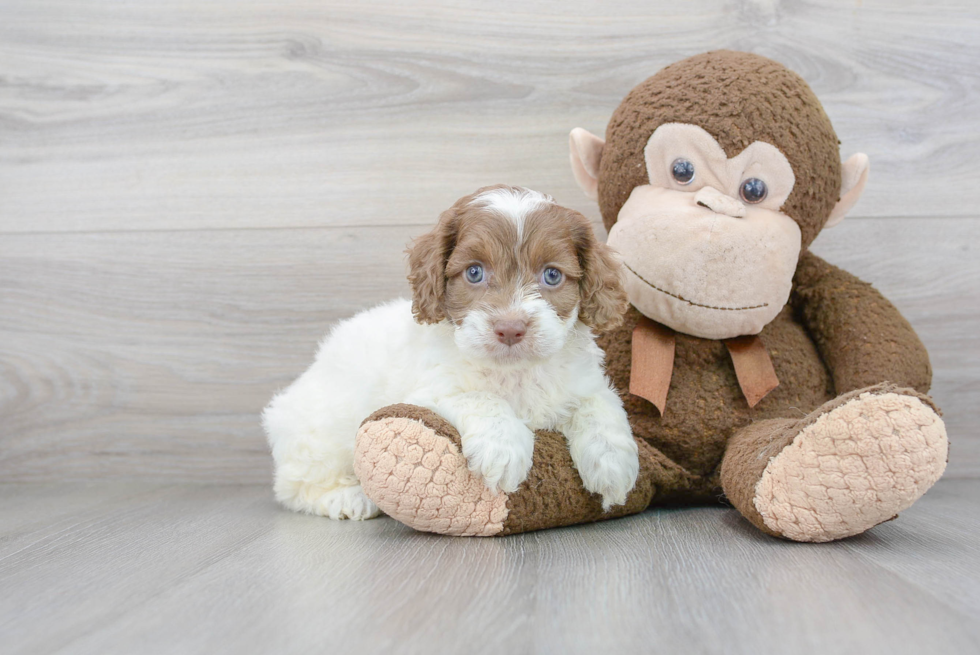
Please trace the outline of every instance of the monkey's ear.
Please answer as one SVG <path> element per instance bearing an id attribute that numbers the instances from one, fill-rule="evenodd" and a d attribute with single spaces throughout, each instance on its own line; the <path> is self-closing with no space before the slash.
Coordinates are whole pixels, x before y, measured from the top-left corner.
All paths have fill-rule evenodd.
<path id="1" fill-rule="evenodd" d="M 588 197 L 594 200 L 598 197 L 597 189 L 598 185 L 599 167 L 605 142 L 604 140 L 581 128 L 574 128 L 571 132 L 569 138 L 571 167 L 575 178 L 579 186 Z"/>
<path id="2" fill-rule="evenodd" d="M 824 227 L 829 228 L 840 223 L 857 202 L 863 192 L 867 182 L 870 164 L 868 156 L 862 153 L 857 153 L 842 163 L 842 182 L 839 200 L 833 209 Z"/>

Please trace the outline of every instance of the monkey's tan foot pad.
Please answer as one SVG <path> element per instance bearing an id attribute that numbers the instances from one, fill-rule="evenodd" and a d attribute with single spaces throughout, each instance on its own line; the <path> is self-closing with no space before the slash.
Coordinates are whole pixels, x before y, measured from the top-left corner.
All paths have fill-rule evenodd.
<path id="1" fill-rule="evenodd" d="M 542 431 L 537 432 L 532 468 L 525 482 L 512 494 L 490 492 L 481 477 L 468 469 L 458 432 L 437 414 L 420 407 L 402 404 L 383 408 L 364 421 L 358 433 L 355 448 L 354 469 L 365 493 L 386 514 L 417 530 L 460 536 L 496 536 L 605 519 L 639 512 L 646 508 L 653 493 L 652 483 L 638 483 L 625 504 L 603 513 L 600 498 L 586 491 L 573 465 L 563 435 Z"/>
<path id="2" fill-rule="evenodd" d="M 914 503 L 940 478 L 946 466 L 948 445 L 945 427 L 935 407 L 929 399 L 910 390 L 900 390 L 888 384 L 841 396 L 802 421 L 799 432 L 790 444 L 770 460 L 755 488 L 754 504 L 768 528 L 789 539 L 808 542 L 825 542 L 858 534 L 880 523 L 891 519 Z"/>
<path id="3" fill-rule="evenodd" d="M 384 513 L 416 530 L 461 536 L 492 536 L 501 533 L 508 513 L 507 495 L 492 493 L 480 477 L 470 472 L 462 455 L 459 435 L 451 425 L 433 412 L 411 405 L 394 405 L 375 412 L 361 425 L 356 440 L 354 460 L 355 472 L 365 492 Z"/>

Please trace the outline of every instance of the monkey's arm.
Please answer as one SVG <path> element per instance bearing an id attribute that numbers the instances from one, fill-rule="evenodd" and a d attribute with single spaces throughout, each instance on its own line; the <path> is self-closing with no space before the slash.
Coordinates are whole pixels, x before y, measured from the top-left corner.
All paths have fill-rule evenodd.
<path id="1" fill-rule="evenodd" d="M 790 302 L 815 341 L 818 351 L 831 372 L 837 395 L 886 381 L 924 393 L 930 389 L 932 372 L 927 351 L 909 323 L 883 295 L 867 283 L 808 252 L 803 252 L 794 279 L 794 287 Z"/>

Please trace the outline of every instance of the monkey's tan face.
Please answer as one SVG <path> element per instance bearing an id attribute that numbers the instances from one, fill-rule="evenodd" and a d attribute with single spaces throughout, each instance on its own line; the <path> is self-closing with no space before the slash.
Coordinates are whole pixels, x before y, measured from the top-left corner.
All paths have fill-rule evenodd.
<path id="1" fill-rule="evenodd" d="M 757 333 L 778 314 L 788 300 L 801 248 L 801 231 L 795 220 L 779 211 L 796 182 L 791 165 L 778 149 L 768 143 L 754 142 L 734 158 L 728 158 L 719 144 L 702 128 L 688 124 L 664 124 L 651 135 L 644 152 L 650 183 L 635 188 L 622 208 L 607 243 L 621 253 L 627 269 L 627 290 L 631 303 L 649 317 L 683 333 L 710 339 L 722 339 Z"/>

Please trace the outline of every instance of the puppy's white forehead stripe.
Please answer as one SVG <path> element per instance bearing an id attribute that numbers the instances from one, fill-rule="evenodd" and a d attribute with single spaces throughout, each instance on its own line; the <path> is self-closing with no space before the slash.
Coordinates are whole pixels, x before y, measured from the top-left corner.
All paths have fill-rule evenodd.
<path id="1" fill-rule="evenodd" d="M 488 191 L 481 194 L 474 199 L 471 204 L 478 204 L 514 222 L 517 228 L 519 243 L 523 238 L 523 228 L 527 215 L 542 204 L 550 204 L 554 202 L 552 197 L 533 190 L 522 188 L 502 188 Z"/>

